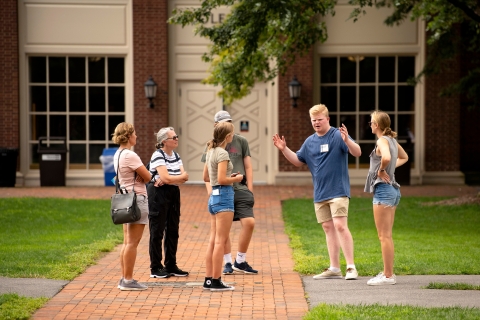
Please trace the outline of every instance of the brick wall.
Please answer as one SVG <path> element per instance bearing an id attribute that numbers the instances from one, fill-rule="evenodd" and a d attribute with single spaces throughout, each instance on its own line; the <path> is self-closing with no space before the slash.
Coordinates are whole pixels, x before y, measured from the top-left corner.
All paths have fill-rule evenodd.
<path id="1" fill-rule="evenodd" d="M 135 0 L 133 3 L 133 43 L 134 49 L 133 53 L 134 65 L 134 123 L 137 135 L 137 145 L 134 149 L 141 158 L 144 163 L 148 162 L 154 149 L 156 141 L 154 135 L 160 128 L 168 125 L 168 28 L 167 24 L 168 12 L 168 6 L 167 1 L 149 0 Z M 149 101 L 145 97 L 144 84 L 151 74 L 157 85 L 157 95 L 154 101 L 155 107 L 151 109 L 147 107 Z"/>
<path id="2" fill-rule="evenodd" d="M 313 76 L 314 72 L 313 67 L 313 49 L 309 53 L 302 57 L 297 57 L 295 64 L 290 67 L 284 76 L 279 77 L 279 135 L 285 137 L 288 147 L 295 152 L 300 148 L 305 139 L 314 132 L 310 122 L 309 110 L 313 105 Z M 295 75 L 298 81 L 302 84 L 301 95 L 296 108 L 292 108 L 292 101 L 289 96 L 288 83 L 292 80 Z M 307 165 L 299 168 L 293 166 L 279 151 L 279 171 L 308 171 Z"/>
<path id="3" fill-rule="evenodd" d="M 15 148 L 19 148 L 19 94 L 18 41 L 18 13 L 16 0 L 3 0 L 0 9 L 0 133 L 2 140 L 0 147 Z"/>
<path id="4" fill-rule="evenodd" d="M 461 101 L 459 95 L 454 95 L 450 97 L 440 97 L 439 92 L 457 79 L 459 79 L 461 68 L 460 62 L 461 60 L 459 56 L 456 60 L 445 62 L 446 67 L 441 73 L 427 77 L 425 80 L 425 119 L 424 123 L 425 137 L 425 171 L 456 171 L 460 170 L 460 151 L 461 147 L 460 134 L 460 119 Z"/>

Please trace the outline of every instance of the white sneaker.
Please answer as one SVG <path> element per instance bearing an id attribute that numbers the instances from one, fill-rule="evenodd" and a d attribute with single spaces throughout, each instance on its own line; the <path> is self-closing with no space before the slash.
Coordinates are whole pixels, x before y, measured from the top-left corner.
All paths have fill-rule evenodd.
<path id="1" fill-rule="evenodd" d="M 346 270 L 346 274 L 345 279 L 348 280 L 354 280 L 358 278 L 358 273 L 356 269 L 354 268 L 349 268 Z"/>
<path id="2" fill-rule="evenodd" d="M 317 280 L 330 279 L 340 279 L 342 278 L 342 274 L 341 271 L 337 272 L 334 272 L 327 268 L 320 274 L 313 276 L 313 279 Z"/>
<path id="3" fill-rule="evenodd" d="M 367 285 L 375 286 L 384 285 L 392 285 L 396 284 L 396 277 L 397 276 L 393 275 L 389 278 L 388 278 L 381 272 L 375 277 L 371 279 L 367 282 Z"/>

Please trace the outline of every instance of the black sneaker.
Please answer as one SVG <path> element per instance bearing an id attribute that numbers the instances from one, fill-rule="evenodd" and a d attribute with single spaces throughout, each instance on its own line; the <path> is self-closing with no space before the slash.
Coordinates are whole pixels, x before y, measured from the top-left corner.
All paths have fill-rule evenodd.
<path id="1" fill-rule="evenodd" d="M 164 269 L 152 269 L 151 272 L 150 278 L 166 278 L 170 277 L 170 273 L 168 272 Z"/>
<path id="2" fill-rule="evenodd" d="M 215 291 L 231 291 L 235 290 L 235 287 L 224 284 L 221 280 L 221 278 L 217 279 L 212 279 L 210 290 L 210 291 L 214 292 Z"/>
<path id="3" fill-rule="evenodd" d="M 210 277 L 206 277 L 203 285 L 203 289 L 206 290 L 210 290 L 211 288 L 212 278 Z"/>
<path id="4" fill-rule="evenodd" d="M 224 275 L 226 275 L 233 274 L 234 270 L 233 271 L 232 264 L 230 263 L 226 263 L 224 267 L 223 274 Z"/>
<path id="5" fill-rule="evenodd" d="M 234 270 L 240 272 L 242 272 L 248 274 L 257 274 L 258 272 L 258 271 L 253 269 L 246 261 L 241 263 L 237 263 L 235 260 L 233 267 Z"/>
<path id="6" fill-rule="evenodd" d="M 172 268 L 167 268 L 165 269 L 170 275 L 178 277 L 185 277 L 189 275 L 189 272 L 184 271 L 180 269 L 176 266 Z"/>

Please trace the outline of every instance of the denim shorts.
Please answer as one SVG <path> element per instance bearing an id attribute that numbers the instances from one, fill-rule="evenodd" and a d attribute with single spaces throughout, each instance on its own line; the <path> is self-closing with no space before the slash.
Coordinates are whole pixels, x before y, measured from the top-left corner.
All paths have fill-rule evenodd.
<path id="1" fill-rule="evenodd" d="M 398 206 L 401 197 L 400 190 L 387 183 L 380 183 L 375 185 L 373 200 L 374 205 L 382 204 L 388 206 Z"/>
<path id="2" fill-rule="evenodd" d="M 209 198 L 208 205 L 209 212 L 212 214 L 216 214 L 220 212 L 234 212 L 234 191 L 233 186 L 218 185 L 212 187 L 212 193 Z M 218 191 L 218 194 L 214 194 Z"/>

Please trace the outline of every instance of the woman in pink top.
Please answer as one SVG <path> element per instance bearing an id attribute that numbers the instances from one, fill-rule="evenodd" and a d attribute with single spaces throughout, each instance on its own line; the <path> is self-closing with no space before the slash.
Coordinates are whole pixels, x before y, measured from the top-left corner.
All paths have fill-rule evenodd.
<path id="1" fill-rule="evenodd" d="M 137 196 L 137 204 L 141 211 L 141 217 L 139 221 L 123 225 L 124 240 L 122 249 L 120 253 L 120 264 L 122 273 L 122 277 L 118 285 L 121 290 L 145 290 L 149 287 L 139 283 L 133 279 L 133 273 L 137 252 L 137 248 L 140 241 L 146 224 L 148 224 L 148 201 L 145 183 L 149 181 L 151 176 L 138 155 L 129 149 L 136 145 L 137 136 L 133 125 L 129 123 L 123 122 L 117 125 L 113 134 L 112 141 L 120 146 L 114 156 L 114 164 L 115 170 L 118 174 L 119 184 L 131 193 L 133 188 Z M 135 180 L 135 173 L 137 174 Z"/>

